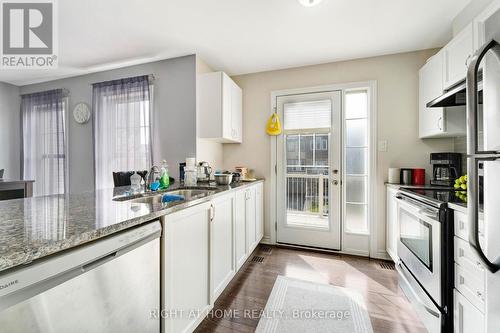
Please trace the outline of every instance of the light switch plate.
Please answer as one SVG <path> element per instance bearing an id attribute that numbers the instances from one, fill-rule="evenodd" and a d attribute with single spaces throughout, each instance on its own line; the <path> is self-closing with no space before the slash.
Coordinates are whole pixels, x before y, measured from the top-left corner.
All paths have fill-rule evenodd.
<path id="1" fill-rule="evenodd" d="M 378 143 L 378 151 L 381 152 L 387 152 L 388 149 L 387 144 L 387 140 L 380 140 Z"/>

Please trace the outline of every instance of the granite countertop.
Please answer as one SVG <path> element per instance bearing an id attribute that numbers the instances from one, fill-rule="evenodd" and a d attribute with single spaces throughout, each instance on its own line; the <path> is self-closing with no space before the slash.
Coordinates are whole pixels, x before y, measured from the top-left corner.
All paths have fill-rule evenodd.
<path id="1" fill-rule="evenodd" d="M 28 264 L 33 261 L 98 239 L 171 213 L 180 210 L 208 201 L 217 196 L 235 189 L 252 185 L 264 180 L 258 180 L 253 182 L 242 182 L 224 186 L 210 186 L 213 191 L 210 195 L 189 200 L 166 203 L 134 203 L 123 199 L 145 192 L 143 190 L 132 193 L 130 186 L 81 193 L 77 194 L 57 195 L 0 201 L 0 274 L 4 271 L 20 265 Z M 179 185 L 172 185 L 168 191 L 178 189 Z"/>

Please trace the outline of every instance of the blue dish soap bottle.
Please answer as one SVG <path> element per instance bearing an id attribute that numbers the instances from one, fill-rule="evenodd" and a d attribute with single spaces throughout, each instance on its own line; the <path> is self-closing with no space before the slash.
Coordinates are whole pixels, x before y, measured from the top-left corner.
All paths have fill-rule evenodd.
<path id="1" fill-rule="evenodd" d="M 160 188 L 163 189 L 168 189 L 168 188 L 170 184 L 168 168 L 168 164 L 167 164 L 166 160 L 163 160 L 160 172 Z"/>

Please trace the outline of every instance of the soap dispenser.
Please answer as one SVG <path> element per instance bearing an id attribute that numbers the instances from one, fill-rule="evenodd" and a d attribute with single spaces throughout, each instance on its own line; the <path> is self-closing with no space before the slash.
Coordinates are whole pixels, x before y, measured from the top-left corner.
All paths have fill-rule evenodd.
<path id="1" fill-rule="evenodd" d="M 160 174 L 160 188 L 162 189 L 166 189 L 169 187 L 170 183 L 168 168 L 168 165 L 166 160 L 163 160 L 162 163 Z"/>

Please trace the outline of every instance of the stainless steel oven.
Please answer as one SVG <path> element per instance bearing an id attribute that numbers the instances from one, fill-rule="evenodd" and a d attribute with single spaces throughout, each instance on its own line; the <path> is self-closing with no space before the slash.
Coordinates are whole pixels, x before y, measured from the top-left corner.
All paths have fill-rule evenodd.
<path id="1" fill-rule="evenodd" d="M 395 196 L 398 200 L 398 216 L 399 226 L 398 255 L 400 259 L 397 266 L 399 274 L 399 283 L 406 296 L 411 302 L 429 332 L 446 332 L 444 327 L 448 325 L 448 320 L 450 308 L 448 295 L 444 289 L 448 282 L 449 273 L 447 267 L 449 252 L 448 244 L 443 244 L 449 233 L 448 228 L 449 224 L 446 218 L 446 205 L 432 201 L 401 191 Z"/>

